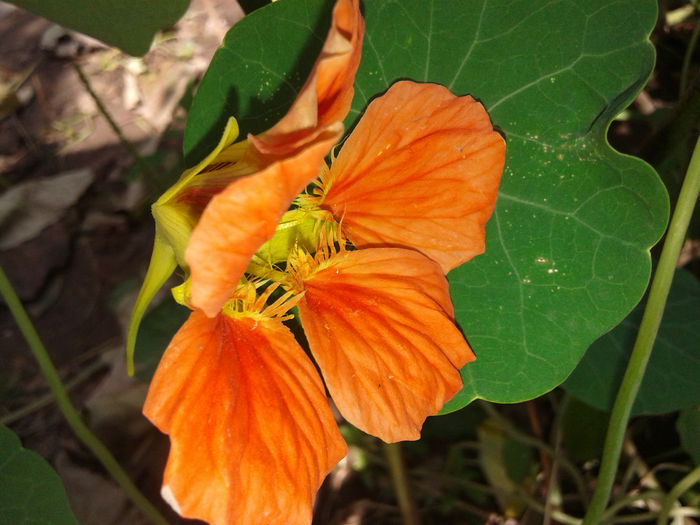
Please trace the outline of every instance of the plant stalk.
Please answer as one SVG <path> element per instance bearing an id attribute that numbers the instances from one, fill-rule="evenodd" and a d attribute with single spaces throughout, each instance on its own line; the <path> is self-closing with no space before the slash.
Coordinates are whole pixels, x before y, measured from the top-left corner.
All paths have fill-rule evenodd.
<path id="1" fill-rule="evenodd" d="M 667 233 L 658 265 L 652 283 L 637 337 L 611 413 L 597 485 L 582 525 L 598 525 L 609 499 L 617 470 L 622 446 L 632 407 L 643 378 L 663 314 L 678 258 L 682 247 L 695 204 L 700 192 L 700 137 L 696 143 Z"/>
<path id="2" fill-rule="evenodd" d="M 0 292 L 35 358 L 55 398 L 59 408 L 74 433 L 97 458 L 114 480 L 120 485 L 127 495 L 151 522 L 157 525 L 168 525 L 167 521 L 135 485 L 105 445 L 90 430 L 81 419 L 77 410 L 72 403 L 56 369 L 34 326 L 5 273 L 0 266 Z"/>
<path id="3" fill-rule="evenodd" d="M 400 443 L 393 443 L 389 444 L 383 444 L 387 458 L 392 479 L 402 517 L 403 525 L 420 525 L 420 520 L 416 505 L 411 492 Z"/>
<path id="4" fill-rule="evenodd" d="M 698 466 L 678 482 L 671 490 L 664 501 L 657 520 L 657 525 L 667 525 L 670 513 L 674 504 L 680 497 L 684 493 L 692 487 L 696 483 L 700 482 L 700 466 Z"/>
<path id="5" fill-rule="evenodd" d="M 107 108 L 93 88 L 89 80 L 78 63 L 72 61 L 72 65 L 82 84 L 95 103 L 98 109 L 123 146 L 129 153 L 146 177 L 149 183 L 153 185 L 156 190 L 161 191 L 165 189 L 159 186 L 154 169 L 143 157 L 132 143 L 127 139 Z"/>

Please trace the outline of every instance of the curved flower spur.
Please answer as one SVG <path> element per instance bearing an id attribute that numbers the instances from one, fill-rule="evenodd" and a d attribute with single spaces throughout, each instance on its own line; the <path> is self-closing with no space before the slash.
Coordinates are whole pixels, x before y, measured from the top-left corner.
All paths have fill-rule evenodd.
<path id="1" fill-rule="evenodd" d="M 332 416 L 318 372 L 284 323 L 296 305 L 311 351 L 341 414 L 357 427 L 388 442 L 418 438 L 425 417 L 437 412 L 461 387 L 459 368 L 475 357 L 455 324 L 445 273 L 484 250 L 484 226 L 493 210 L 505 152 L 504 140 L 494 131 L 483 107 L 468 96 L 456 97 L 441 85 L 400 82 L 373 101 L 329 168 L 322 160 L 340 136 L 339 125 L 349 108 L 363 27 L 356 2 L 340 1 L 336 4 L 331 31 L 309 81 L 316 78 L 316 105 L 302 102 L 309 93 L 303 90 L 287 116 L 268 132 L 231 146 L 232 123 L 217 149 L 159 200 L 154 210 L 162 242 L 191 277 L 174 294 L 194 311 L 169 344 L 152 382 L 143 413 L 170 437 L 172 446 L 164 478 L 163 495 L 180 514 L 216 524 L 309 524 L 316 489 L 346 450 Z M 331 99 L 319 95 L 318 78 L 323 86 L 335 86 Z M 317 117 L 289 118 L 301 105 Z M 334 54 L 327 50 L 330 42 L 347 53 Z M 322 67 L 327 56 L 334 56 L 333 66 Z M 299 193 L 319 173 L 310 191 Z"/>

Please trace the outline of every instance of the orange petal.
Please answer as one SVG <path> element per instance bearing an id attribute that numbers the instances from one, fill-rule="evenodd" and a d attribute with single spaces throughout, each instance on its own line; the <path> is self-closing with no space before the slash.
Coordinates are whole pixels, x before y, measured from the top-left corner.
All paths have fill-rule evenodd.
<path id="1" fill-rule="evenodd" d="M 453 312 L 446 279 L 437 264 L 416 251 L 394 248 L 378 248 L 338 253 L 325 262 L 303 282 L 305 293 L 298 305 L 301 320 L 313 354 L 321 370 L 330 393 L 343 416 L 355 426 L 388 442 L 418 439 L 422 424 L 426 417 L 436 413 L 462 386 L 459 368 L 475 357 L 453 321 Z"/>
<path id="2" fill-rule="evenodd" d="M 310 523 L 313 499 L 324 477 L 345 454 L 346 447 L 337 429 L 325 396 L 323 385 L 314 368 L 287 328 L 278 320 L 235 319 L 224 315 L 211 319 L 195 311 L 173 339 L 160 364 L 151 385 L 144 409 L 145 415 L 171 438 L 171 449 L 165 473 L 162 494 L 180 515 L 203 520 L 213 525 L 293 525 Z"/>
<path id="3" fill-rule="evenodd" d="M 484 227 L 494 208 L 505 155 L 505 142 L 494 130 L 484 107 L 469 96 L 457 97 L 443 86 L 402 81 L 393 85 L 385 95 L 372 102 L 332 165 L 325 184 L 327 188 L 324 204 L 342 223 L 349 239 L 357 246 L 400 246 L 418 249 L 441 265 L 445 273 L 484 251 Z"/>
<path id="4" fill-rule="evenodd" d="M 273 236 L 278 223 L 294 198 L 317 175 L 324 157 L 337 138 L 338 133 L 328 133 L 322 140 L 304 149 L 297 156 L 277 162 L 252 175 L 236 179 L 225 190 L 214 197 L 207 207 L 192 234 L 185 253 L 185 258 L 190 268 L 192 304 L 212 317 L 218 314 L 236 286 L 252 257 L 263 244 Z"/>
<path id="5" fill-rule="evenodd" d="M 277 224 L 294 199 L 320 172 L 324 157 L 343 133 L 342 121 L 349 109 L 353 93 L 353 83 L 360 57 L 364 25 L 359 9 L 359 0 L 338 0 L 334 9 L 332 22 L 326 42 L 308 80 L 285 117 L 271 129 L 257 136 L 248 135 L 250 147 L 239 164 L 251 167 L 249 174 L 238 178 L 210 201 L 191 237 L 185 258 L 190 268 L 192 280 L 192 304 L 211 316 L 217 315 L 237 284 L 253 255 L 274 234 Z"/>
<path id="6" fill-rule="evenodd" d="M 353 85 L 361 54 L 364 25 L 359 6 L 359 0 L 338 0 L 333 11 L 331 26 L 322 50 L 308 78 L 287 114 L 272 128 L 257 136 L 248 136 L 250 141 L 260 155 L 276 157 L 289 154 L 313 139 L 322 128 L 337 122 L 342 122 L 350 108 L 354 92 Z"/>

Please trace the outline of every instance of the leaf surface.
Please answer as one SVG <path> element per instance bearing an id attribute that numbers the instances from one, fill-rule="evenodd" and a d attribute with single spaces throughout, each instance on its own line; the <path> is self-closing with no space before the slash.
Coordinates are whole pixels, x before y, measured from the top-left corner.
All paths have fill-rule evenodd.
<path id="1" fill-rule="evenodd" d="M 67 497 L 60 478 L 44 459 L 34 452 L 22 448 L 19 438 L 7 427 L 0 425 L 0 494 L 0 523 L 19 525 L 79 525 L 69 506 Z"/>
<path id="2" fill-rule="evenodd" d="M 700 283 L 690 272 L 681 269 L 676 271 L 662 321 L 641 387 L 632 409 L 632 415 L 665 413 L 700 404 L 700 361 L 698 337 L 700 330 Z M 639 306 L 617 327 L 596 341 L 587 351 L 585 356 L 563 386 L 568 392 L 589 404 L 603 410 L 610 411 L 632 350 L 643 313 L 644 302 Z"/>
<path id="3" fill-rule="evenodd" d="M 458 95 L 471 94 L 482 102 L 507 141 L 506 165 L 495 213 L 487 225 L 486 252 L 449 274 L 457 319 L 478 359 L 462 368 L 464 388 L 444 409 L 455 410 L 478 398 L 499 402 L 517 402 L 540 395 L 566 380 L 592 342 L 620 322 L 641 298 L 650 274 L 649 249 L 664 231 L 668 214 L 668 196 L 655 171 L 643 161 L 616 153 L 605 140 L 609 122 L 641 90 L 654 64 L 654 50 L 647 38 L 657 16 L 654 0 L 389 0 L 363 2 L 366 33 L 353 108 L 345 123 L 351 127 L 369 102 L 400 78 L 444 84 Z M 284 113 L 310 68 L 325 34 L 330 3 L 311 0 L 284 0 L 253 12 L 229 32 L 224 48 L 218 52 L 196 96 L 187 125 L 185 151 L 197 159 L 215 142 L 229 114 L 240 118 L 244 132 L 265 130 Z"/>
<path id="4" fill-rule="evenodd" d="M 189 0 L 51 0 L 8 0 L 16 5 L 48 19 L 58 24 L 86 34 L 110 45 L 115 46 L 132 55 L 142 55 L 147 52 L 157 31 L 170 27 L 183 15 L 189 4 Z"/>

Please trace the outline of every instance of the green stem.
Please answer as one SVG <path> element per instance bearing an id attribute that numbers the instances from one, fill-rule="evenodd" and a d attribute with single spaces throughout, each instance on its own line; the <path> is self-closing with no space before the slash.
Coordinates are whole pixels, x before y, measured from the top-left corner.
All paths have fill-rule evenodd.
<path id="1" fill-rule="evenodd" d="M 547 443 L 522 432 L 515 427 L 494 408 L 491 403 L 485 401 L 481 401 L 480 406 L 487 414 L 497 420 L 504 431 L 512 438 L 520 442 L 545 451 L 553 458 L 556 456 L 555 450 Z M 588 494 L 585 487 L 585 482 L 577 468 L 572 462 L 562 455 L 560 455 L 559 460 L 562 467 L 567 471 L 571 479 L 575 482 L 582 502 L 588 502 Z"/>
<path id="2" fill-rule="evenodd" d="M 42 342 L 33 324 L 15 292 L 2 267 L 0 267 L 0 292 L 41 369 L 41 371 L 56 399 L 57 405 L 74 433 L 97 458 L 112 477 L 122 488 L 135 505 L 156 525 L 168 525 L 167 521 L 160 513 L 138 489 L 107 448 L 89 429 L 81 419 L 77 410 L 72 403 L 55 367 Z"/>
<path id="3" fill-rule="evenodd" d="M 673 505 L 680 497 L 684 493 L 696 483 L 700 482 L 700 466 L 698 466 L 683 478 L 673 487 L 664 501 L 657 520 L 657 525 L 666 525 Z"/>
<path id="4" fill-rule="evenodd" d="M 661 320 L 677 262 L 696 201 L 700 192 L 700 137 L 696 143 L 667 233 L 658 265 L 651 286 L 648 299 L 635 343 L 611 413 L 597 485 L 584 520 L 584 525 L 598 525 L 608 502 L 614 481 L 626 429 L 632 407 L 641 383 L 651 353 Z"/>
<path id="5" fill-rule="evenodd" d="M 122 145 L 133 158 L 149 181 L 155 188 L 156 190 L 161 191 L 165 189 L 158 184 L 156 174 L 152 167 L 141 155 L 132 143 L 125 136 L 107 108 L 93 88 L 89 80 L 78 63 L 72 62 L 72 65 L 84 87 L 95 103 L 98 109 L 116 135 Z"/>
<path id="6" fill-rule="evenodd" d="M 44 407 L 49 405 L 55 401 L 55 397 L 51 392 L 40 397 L 36 400 L 12 412 L 0 417 L 0 424 L 7 425 L 28 415 Z M 70 380 L 65 382 L 65 387 L 67 392 L 91 377 L 95 373 L 106 366 L 108 364 L 101 360 L 97 360 L 84 368 Z"/>
<path id="7" fill-rule="evenodd" d="M 526 491 L 521 486 L 517 485 L 515 487 L 517 495 L 521 498 L 533 509 L 543 516 L 545 512 L 545 508 L 541 503 L 536 500 Z M 550 513 L 555 520 L 568 525 L 581 525 L 581 519 L 567 514 L 558 510 L 554 510 Z"/>
<path id="8" fill-rule="evenodd" d="M 665 496 L 665 492 L 658 490 L 650 490 L 645 492 L 628 494 L 616 501 L 606 509 L 601 518 L 601 523 L 607 523 L 614 519 L 617 513 L 632 503 L 639 501 L 656 500 L 662 500 Z"/>
<path id="9" fill-rule="evenodd" d="M 416 505 L 411 492 L 407 473 L 404 462 L 400 443 L 392 443 L 390 444 L 384 444 L 384 447 L 388 462 L 391 475 L 404 525 L 420 525 L 420 520 Z"/>
<path id="10" fill-rule="evenodd" d="M 562 416 L 566 411 L 569 400 L 568 395 L 565 395 L 557 411 L 553 425 L 554 455 L 552 459 L 552 463 L 548 473 L 549 477 L 545 494 L 545 502 L 543 518 L 543 525 L 548 525 L 551 523 L 552 511 L 556 511 L 560 510 L 561 504 L 561 493 L 558 480 L 558 475 L 562 454 L 562 442 L 563 438 L 562 423 Z"/>

